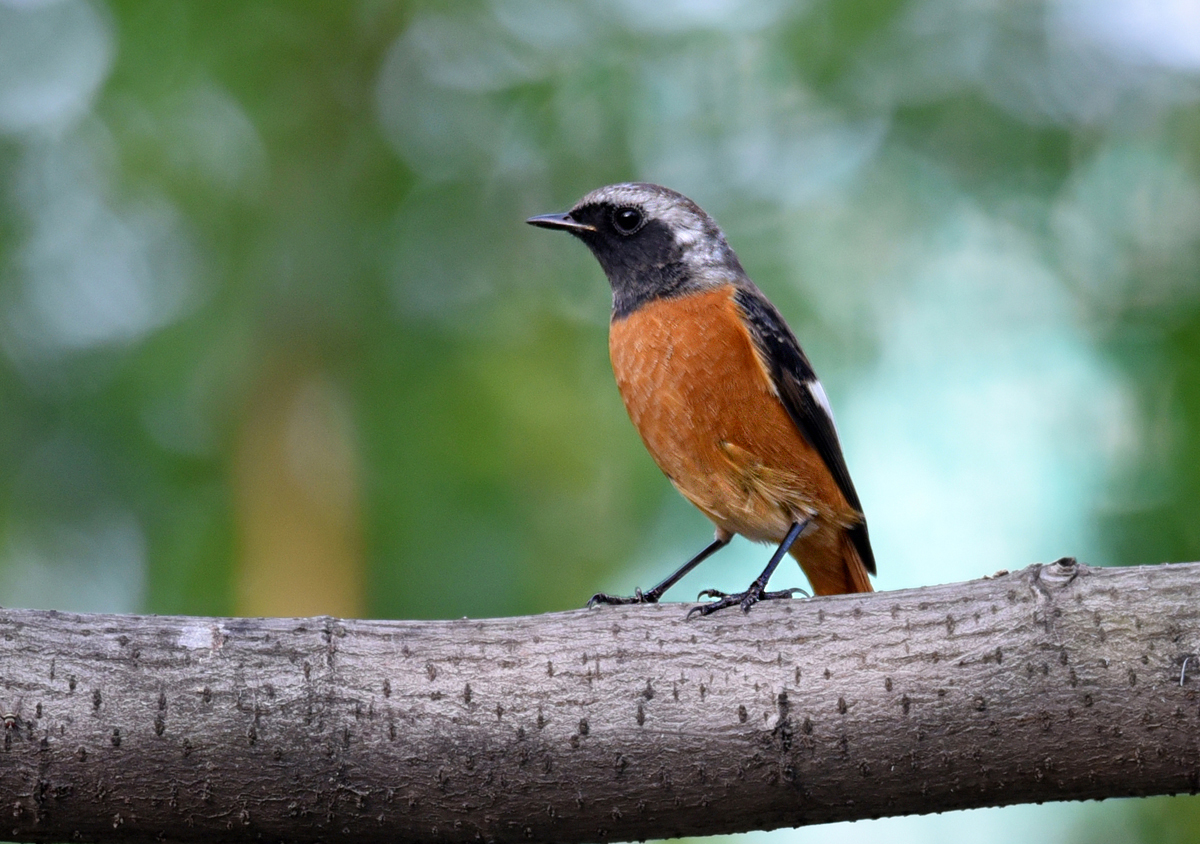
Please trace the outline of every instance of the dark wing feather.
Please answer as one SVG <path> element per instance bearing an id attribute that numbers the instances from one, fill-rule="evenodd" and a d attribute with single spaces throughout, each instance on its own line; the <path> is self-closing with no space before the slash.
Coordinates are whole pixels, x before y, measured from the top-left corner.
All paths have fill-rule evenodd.
<path id="1" fill-rule="evenodd" d="M 844 459 L 833 420 L 808 386 L 819 383 L 814 371 L 795 337 L 776 309 L 757 288 L 747 281 L 738 286 L 735 299 L 747 319 L 753 337 L 769 368 L 781 401 L 802 435 L 821 457 L 850 506 L 862 514 L 862 508 Z M 876 568 L 865 519 L 847 531 L 868 572 L 875 574 Z"/>

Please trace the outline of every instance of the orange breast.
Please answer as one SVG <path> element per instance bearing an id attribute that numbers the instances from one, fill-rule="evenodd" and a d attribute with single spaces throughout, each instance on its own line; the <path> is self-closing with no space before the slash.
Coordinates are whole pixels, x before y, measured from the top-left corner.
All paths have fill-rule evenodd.
<path id="1" fill-rule="evenodd" d="M 630 416 L 653 458 L 682 494 L 705 513 L 719 528 L 760 541 L 780 542 L 792 523 L 808 517 L 819 533 L 836 532 L 857 519 L 818 454 L 801 435 L 777 396 L 734 300 L 732 285 L 706 292 L 650 302 L 627 317 L 611 323 L 610 352 L 618 386 Z"/>

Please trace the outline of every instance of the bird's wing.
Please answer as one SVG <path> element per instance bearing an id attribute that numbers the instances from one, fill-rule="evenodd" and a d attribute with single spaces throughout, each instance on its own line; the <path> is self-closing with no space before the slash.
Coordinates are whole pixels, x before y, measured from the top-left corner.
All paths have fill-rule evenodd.
<path id="1" fill-rule="evenodd" d="M 795 337 L 777 310 L 755 286 L 746 281 L 738 286 L 735 299 L 745 317 L 755 344 L 771 375 L 779 398 L 803 437 L 817 451 L 850 506 L 861 513 L 862 508 L 843 456 L 829 403 L 823 387 Z M 859 524 L 849 529 L 850 538 L 869 572 L 875 574 L 876 568 L 864 518 Z"/>

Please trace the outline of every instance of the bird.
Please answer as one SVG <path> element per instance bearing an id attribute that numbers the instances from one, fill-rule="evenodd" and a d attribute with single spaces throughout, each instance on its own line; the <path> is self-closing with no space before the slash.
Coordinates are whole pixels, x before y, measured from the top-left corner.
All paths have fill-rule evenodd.
<path id="1" fill-rule="evenodd" d="M 827 394 L 790 328 L 776 308 L 747 275 L 721 229 L 709 215 L 684 195 L 654 183 L 611 184 L 588 193 L 565 213 L 537 215 L 526 220 L 533 226 L 571 233 L 589 248 L 610 282 L 613 297 L 608 348 L 621 399 L 648 452 L 676 489 L 716 525 L 713 541 L 658 585 L 630 596 L 594 595 L 587 605 L 657 603 L 667 589 L 738 535 L 777 546 L 765 569 L 743 592 L 727 593 L 708 588 L 697 597 L 715 599 L 688 611 L 705 615 L 737 605 L 746 613 L 758 601 L 791 597 L 802 589 L 767 591 L 768 581 L 787 552 L 797 560 L 816 595 L 870 592 L 876 568 L 863 509 L 844 459 Z"/>

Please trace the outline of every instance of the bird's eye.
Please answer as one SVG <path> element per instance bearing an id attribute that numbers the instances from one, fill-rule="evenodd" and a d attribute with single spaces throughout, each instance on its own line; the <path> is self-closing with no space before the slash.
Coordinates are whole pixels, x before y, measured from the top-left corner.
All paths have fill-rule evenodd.
<path id="1" fill-rule="evenodd" d="M 635 208 L 623 207 L 615 210 L 612 215 L 612 221 L 614 226 L 618 232 L 624 235 L 631 235 L 637 231 L 643 225 L 644 219 L 641 211 Z"/>

